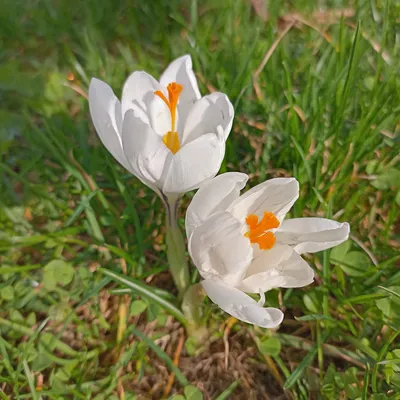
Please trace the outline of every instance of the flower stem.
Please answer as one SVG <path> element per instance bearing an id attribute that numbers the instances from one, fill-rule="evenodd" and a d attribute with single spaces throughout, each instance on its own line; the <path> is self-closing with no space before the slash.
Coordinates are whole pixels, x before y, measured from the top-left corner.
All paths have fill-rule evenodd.
<path id="1" fill-rule="evenodd" d="M 199 344 L 203 343 L 208 336 L 208 331 L 206 327 L 202 325 L 202 306 L 205 295 L 204 291 L 199 283 L 197 283 L 190 286 L 184 295 L 182 303 L 182 310 L 188 322 L 187 327 L 187 331 L 190 336 L 196 339 L 197 343 Z"/>
<path id="2" fill-rule="evenodd" d="M 181 231 L 178 225 L 177 216 L 177 210 L 179 199 L 169 199 L 165 201 L 167 214 L 166 217 L 166 233 L 167 255 L 170 271 L 179 293 L 179 299 L 182 300 L 183 296 L 190 284 L 189 270 L 186 256 L 184 239 Z"/>
<path id="3" fill-rule="evenodd" d="M 201 307 L 204 297 L 204 292 L 199 284 L 191 285 L 188 265 L 186 255 L 186 249 L 183 236 L 178 224 L 177 215 L 177 210 L 179 202 L 179 197 L 170 198 L 163 198 L 167 213 L 166 218 L 166 233 L 167 255 L 170 271 L 179 293 L 178 297 L 181 302 L 181 307 L 187 322 L 186 328 L 188 335 L 196 339 L 197 344 L 201 344 L 208 336 L 208 330 L 202 326 L 201 319 L 202 316 Z"/>

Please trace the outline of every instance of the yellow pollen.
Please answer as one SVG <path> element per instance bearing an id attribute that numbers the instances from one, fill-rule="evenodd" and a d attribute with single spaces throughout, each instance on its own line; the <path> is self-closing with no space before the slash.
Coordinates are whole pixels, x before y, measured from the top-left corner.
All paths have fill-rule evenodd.
<path id="1" fill-rule="evenodd" d="M 244 234 L 250 241 L 253 244 L 257 243 L 262 251 L 263 250 L 271 249 L 274 245 L 276 241 L 276 237 L 273 233 L 268 230 L 280 227 L 280 222 L 273 213 L 269 212 L 264 212 L 263 217 L 260 222 L 258 216 L 251 214 L 246 217 L 246 222 L 250 230 Z"/>
<path id="2" fill-rule="evenodd" d="M 179 97 L 183 89 L 183 86 L 175 82 L 171 82 L 167 87 L 168 95 L 168 100 L 166 97 L 161 91 L 155 91 L 154 94 L 162 99 L 168 107 L 170 111 L 171 117 L 171 131 L 167 132 L 163 137 L 163 142 L 170 150 L 174 155 L 180 149 L 180 145 L 179 138 L 178 134 L 175 129 L 176 119 L 176 111 Z"/>

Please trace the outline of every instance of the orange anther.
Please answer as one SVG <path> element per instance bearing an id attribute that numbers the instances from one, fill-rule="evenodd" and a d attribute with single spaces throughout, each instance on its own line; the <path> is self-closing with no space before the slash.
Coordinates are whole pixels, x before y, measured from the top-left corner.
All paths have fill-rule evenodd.
<path id="1" fill-rule="evenodd" d="M 257 243 L 262 251 L 273 247 L 276 241 L 275 235 L 268 230 L 280 227 L 280 222 L 273 213 L 269 212 L 264 212 L 263 218 L 258 222 L 259 218 L 253 214 L 247 215 L 246 222 L 249 227 L 249 231 L 244 234 L 249 239 L 252 244 Z"/>

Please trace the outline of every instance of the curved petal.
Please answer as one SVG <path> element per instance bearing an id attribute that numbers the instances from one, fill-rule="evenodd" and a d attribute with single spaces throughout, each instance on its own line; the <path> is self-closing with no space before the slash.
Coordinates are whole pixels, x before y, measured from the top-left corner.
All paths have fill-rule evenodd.
<path id="1" fill-rule="evenodd" d="M 183 86 L 183 90 L 180 96 L 178 106 L 178 110 L 181 119 L 181 123 L 184 124 L 189 111 L 192 106 L 201 96 L 200 91 L 199 91 L 196 78 L 192 69 L 192 61 L 190 55 L 185 55 L 173 61 L 165 70 L 160 79 L 160 84 L 165 87 L 167 87 L 169 83 L 176 82 Z"/>
<path id="2" fill-rule="evenodd" d="M 209 279 L 201 282 L 201 283 L 209 298 L 223 310 L 234 317 L 245 322 L 266 328 L 275 328 L 282 322 L 284 315 L 279 309 L 273 308 L 265 308 L 243 292 L 233 287 L 229 286 L 218 280 L 213 280 Z"/>
<path id="3" fill-rule="evenodd" d="M 114 94 L 111 88 L 104 82 L 95 78 L 92 78 L 89 88 L 89 106 L 91 117 L 97 133 L 99 136 L 103 144 L 118 162 L 132 173 L 130 166 L 125 157 L 122 147 L 121 133 L 122 129 L 122 123 L 121 104 Z"/>
<path id="4" fill-rule="evenodd" d="M 299 192 L 299 186 L 297 180 L 294 178 L 275 178 L 264 182 L 251 189 L 237 199 L 228 210 L 237 218 L 242 219 L 246 217 L 250 214 L 254 214 L 262 218 L 264 211 L 271 212 L 281 221 L 297 199 Z"/>
<path id="5" fill-rule="evenodd" d="M 204 222 L 208 217 L 217 212 L 226 210 L 235 199 L 239 197 L 241 188 L 242 190 L 247 183 L 248 177 L 246 174 L 237 172 L 229 172 L 220 175 L 210 180 L 203 183 L 193 198 L 187 209 L 185 224 L 187 237 L 189 238 L 194 228 Z"/>
<path id="6" fill-rule="evenodd" d="M 124 118 L 122 134 L 123 149 L 127 160 L 137 176 L 146 184 L 153 188 L 155 187 L 161 187 L 161 181 L 172 154 L 164 144 L 161 137 L 154 132 L 149 125 L 145 124 L 141 119 L 136 116 L 133 110 L 128 110 Z"/>
<path id="7" fill-rule="evenodd" d="M 194 263 L 202 276 L 206 278 L 217 277 L 230 284 L 234 285 L 242 280 L 252 259 L 253 251 L 248 239 L 241 232 L 242 223 L 227 212 L 223 212 L 217 214 L 195 229 L 189 240 L 189 252 Z"/>
<path id="8" fill-rule="evenodd" d="M 184 193 L 199 187 L 201 183 L 207 179 L 214 177 L 217 173 L 221 165 L 225 151 L 225 143 L 218 140 L 215 134 L 210 133 L 202 136 L 183 147 L 173 156 L 165 181 L 163 189 L 163 193 Z"/>
<path id="9" fill-rule="evenodd" d="M 155 132 L 161 136 L 172 130 L 171 123 L 171 114 L 169 109 L 165 102 L 160 99 L 161 98 L 153 94 L 153 98 L 149 96 L 149 98 L 146 104 L 150 125 Z M 179 122 L 179 116 L 177 112 L 176 118 Z"/>
<path id="10" fill-rule="evenodd" d="M 162 86 L 149 74 L 143 71 L 135 71 L 129 76 L 125 82 L 122 93 L 122 112 L 125 116 L 126 111 L 133 108 L 140 109 L 145 114 L 146 114 L 148 102 L 155 97 L 154 92 L 158 90 L 162 91 Z M 142 115 L 140 115 L 141 119 Z"/>
<path id="11" fill-rule="evenodd" d="M 257 257 L 253 261 L 249 267 L 245 278 L 240 285 L 236 286 L 241 290 L 252 293 L 264 292 L 277 287 L 289 288 L 302 287 L 311 284 L 314 279 L 314 271 L 302 257 L 289 246 L 283 245 L 276 245 L 270 250 L 266 250 L 259 252 Z"/>
<path id="12" fill-rule="evenodd" d="M 308 252 L 312 253 L 324 250 L 338 245 L 348 239 L 350 228 L 348 223 L 340 223 L 332 220 L 320 218 L 297 218 L 283 221 L 281 225 L 275 233 L 277 240 L 281 243 L 292 246 L 296 252 L 300 254 Z"/>
<path id="13" fill-rule="evenodd" d="M 203 97 L 194 104 L 189 111 L 183 132 L 182 139 L 182 144 L 188 143 L 194 140 L 203 134 L 212 132 L 218 134 L 222 140 L 226 140 L 232 127 L 234 113 L 234 109 L 227 96 L 222 93 L 216 92 Z"/>

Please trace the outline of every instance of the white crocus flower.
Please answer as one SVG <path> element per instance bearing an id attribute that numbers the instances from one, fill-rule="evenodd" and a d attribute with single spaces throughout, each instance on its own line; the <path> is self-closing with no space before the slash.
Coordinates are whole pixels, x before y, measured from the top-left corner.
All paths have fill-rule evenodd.
<path id="1" fill-rule="evenodd" d="M 144 71 L 136 71 L 131 74 L 123 86 L 121 103 L 107 84 L 95 78 L 91 80 L 89 91 L 89 104 L 92 121 L 103 144 L 120 164 L 165 199 L 176 199 L 179 195 L 198 187 L 205 180 L 215 176 L 219 169 L 225 153 L 225 142 L 231 130 L 234 112 L 232 105 L 224 93 L 213 93 L 202 98 L 193 71 L 191 57 L 187 55 L 177 59 L 170 64 L 162 75 L 159 82 Z"/>
<path id="2" fill-rule="evenodd" d="M 201 283 L 210 299 L 231 315 L 246 322 L 269 328 L 279 325 L 283 318 L 283 314 L 279 309 L 263 308 L 263 293 L 276 287 L 289 288 L 300 287 L 313 283 L 314 271 L 301 256 L 302 253 L 312 253 L 330 248 L 347 240 L 349 233 L 349 224 L 321 218 L 299 218 L 284 220 L 285 216 L 298 197 L 299 189 L 297 180 L 293 178 L 278 178 L 269 180 L 253 188 L 240 196 L 240 191 L 246 184 L 248 176 L 241 173 L 225 173 L 214 178 L 203 184 L 195 195 L 187 211 L 186 218 L 186 230 L 189 241 L 189 252 L 195 265 L 204 279 Z M 258 303 L 243 292 L 262 294 Z"/>

